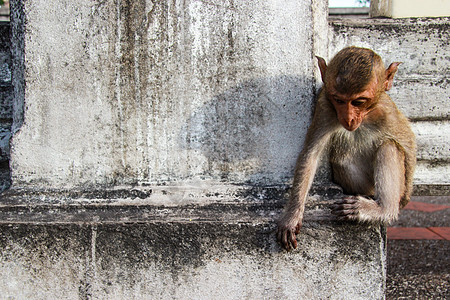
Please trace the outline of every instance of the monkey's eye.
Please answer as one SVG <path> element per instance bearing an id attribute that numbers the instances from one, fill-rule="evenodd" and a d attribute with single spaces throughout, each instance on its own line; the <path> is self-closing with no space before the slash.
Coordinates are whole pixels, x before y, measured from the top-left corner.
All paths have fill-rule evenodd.
<path id="1" fill-rule="evenodd" d="M 338 104 L 343 104 L 346 103 L 342 100 L 335 98 L 334 97 L 334 101 Z"/>
<path id="2" fill-rule="evenodd" d="M 362 105 L 367 101 L 363 100 L 355 100 L 351 102 L 352 105 L 357 107 Z"/>

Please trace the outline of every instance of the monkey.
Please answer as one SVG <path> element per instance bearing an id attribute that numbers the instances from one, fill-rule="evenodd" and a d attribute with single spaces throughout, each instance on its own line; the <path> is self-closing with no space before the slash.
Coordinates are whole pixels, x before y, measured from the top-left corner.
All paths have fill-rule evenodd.
<path id="1" fill-rule="evenodd" d="M 303 149 L 298 157 L 294 173 L 294 179 L 289 198 L 277 224 L 277 241 L 288 251 L 297 248 L 296 237 L 299 233 L 302 225 L 305 202 L 322 154 L 328 153 L 328 159 L 331 166 L 332 180 L 342 187 L 344 194 L 348 195 L 330 205 L 331 211 L 338 220 L 388 224 L 397 218 L 400 210 L 409 202 L 412 191 L 412 182 L 416 159 L 416 141 L 408 120 L 398 109 L 386 92 L 392 87 L 394 76 L 401 62 L 392 62 L 386 70 L 380 56 L 370 49 L 351 46 L 340 50 L 327 65 L 323 58 L 317 57 L 323 85 L 317 99 L 311 124 L 307 131 Z"/>

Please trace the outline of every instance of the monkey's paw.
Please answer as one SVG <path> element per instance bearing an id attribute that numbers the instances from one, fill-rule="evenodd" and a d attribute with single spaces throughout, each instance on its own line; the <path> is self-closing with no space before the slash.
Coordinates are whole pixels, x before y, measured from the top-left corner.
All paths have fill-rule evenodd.
<path id="1" fill-rule="evenodd" d="M 335 202 L 330 206 L 332 214 L 336 215 L 337 219 L 342 220 L 358 220 L 358 218 L 360 207 L 360 203 L 361 205 L 359 198 L 356 196 L 351 196 Z"/>
<path id="2" fill-rule="evenodd" d="M 277 240 L 281 245 L 284 248 L 288 251 L 292 250 L 297 248 L 297 244 L 296 235 L 299 234 L 302 225 L 301 221 L 299 221 L 296 226 L 294 226 L 284 225 L 280 223 L 278 224 L 277 235 Z"/>

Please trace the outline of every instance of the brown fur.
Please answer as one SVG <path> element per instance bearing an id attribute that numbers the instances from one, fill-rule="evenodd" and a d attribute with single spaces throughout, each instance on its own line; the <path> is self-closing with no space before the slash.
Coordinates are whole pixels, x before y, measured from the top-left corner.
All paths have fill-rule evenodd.
<path id="1" fill-rule="evenodd" d="M 339 92 L 343 94 L 356 93 L 363 91 L 372 78 L 373 74 L 378 74 L 378 70 L 382 69 L 384 72 L 384 67 L 381 59 L 376 53 L 369 49 L 353 47 L 349 47 L 338 53 L 329 64 L 328 70 L 332 70 L 327 72 L 325 81 L 328 82 L 334 81 Z"/>
<path id="2" fill-rule="evenodd" d="M 330 63 L 328 67 L 323 59 L 319 58 L 319 65 L 324 83 L 324 88 L 318 98 L 312 123 L 308 131 L 303 149 L 298 158 L 294 176 L 294 180 L 291 196 L 278 223 L 277 239 L 287 250 L 297 247 L 296 235 L 301 230 L 305 201 L 313 179 L 321 153 L 327 150 L 332 168 L 334 181 L 342 186 L 346 193 L 355 195 L 336 202 L 332 207 L 332 211 L 338 218 L 363 222 L 389 222 L 397 217 L 399 209 L 407 204 L 411 195 L 416 149 L 415 138 L 408 121 L 385 92 L 392 86 L 392 81 L 399 63 L 393 63 L 385 70 L 380 57 L 371 50 L 362 48 L 350 47 L 340 51 Z"/>

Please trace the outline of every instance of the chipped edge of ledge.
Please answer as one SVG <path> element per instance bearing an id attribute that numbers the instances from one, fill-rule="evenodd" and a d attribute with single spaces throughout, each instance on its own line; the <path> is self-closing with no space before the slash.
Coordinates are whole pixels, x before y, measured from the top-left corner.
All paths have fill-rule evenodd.
<path id="1" fill-rule="evenodd" d="M 230 185 L 188 186 L 182 186 L 122 187 L 93 190 L 50 190 L 28 189 L 11 189 L 4 192 L 0 197 L 0 224 L 83 224 L 179 222 L 216 222 L 232 224 L 242 223 L 251 224 L 275 223 L 286 201 L 289 188 L 285 185 L 275 186 Z M 330 200 L 335 199 L 341 192 L 337 187 L 330 185 L 314 186 L 307 202 L 305 216 L 305 222 L 313 221 L 331 221 L 335 220 L 329 209 Z"/>

